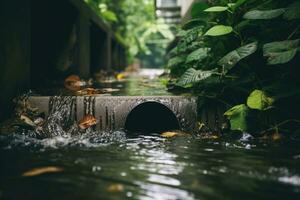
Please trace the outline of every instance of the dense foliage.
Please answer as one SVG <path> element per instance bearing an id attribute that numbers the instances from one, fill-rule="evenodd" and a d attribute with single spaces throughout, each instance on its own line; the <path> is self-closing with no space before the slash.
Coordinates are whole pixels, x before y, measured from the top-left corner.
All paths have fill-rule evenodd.
<path id="1" fill-rule="evenodd" d="M 106 23 L 112 27 L 117 38 L 126 45 L 127 49 L 128 61 L 132 62 L 135 57 L 142 57 L 145 59 L 150 56 L 149 60 L 159 58 L 157 62 L 151 64 L 155 65 L 162 65 L 162 59 L 164 56 L 164 50 L 170 41 L 174 38 L 173 34 L 170 30 L 170 27 L 160 20 L 156 20 L 155 15 L 154 1 L 152 0 L 85 0 L 101 17 Z"/>
<path id="2" fill-rule="evenodd" d="M 227 0 L 219 0 L 208 3 L 194 3 L 191 11 L 192 19 L 183 25 L 177 34 L 174 47 L 168 53 L 169 60 L 168 67 L 171 71 L 171 78 L 170 85 L 186 88 L 201 97 L 200 109 L 206 106 L 207 102 L 215 102 L 216 106 L 222 106 L 229 110 L 223 114 L 229 119 L 232 130 L 249 131 L 259 133 L 266 131 L 287 132 L 291 130 L 295 131 L 298 126 L 300 113 L 300 107 L 298 103 L 300 99 L 299 61 L 300 41 L 300 0 L 237 0 L 233 1 Z"/>

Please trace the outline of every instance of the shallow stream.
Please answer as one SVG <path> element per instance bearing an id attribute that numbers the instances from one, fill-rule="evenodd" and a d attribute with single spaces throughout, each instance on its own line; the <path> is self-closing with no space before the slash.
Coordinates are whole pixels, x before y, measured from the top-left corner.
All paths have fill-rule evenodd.
<path id="1" fill-rule="evenodd" d="M 128 134 L 121 130 L 110 133 L 104 132 L 96 132 L 92 130 L 85 133 L 74 136 L 56 134 L 51 138 L 37 139 L 30 136 L 30 130 L 19 134 L 7 133 L 0 135 L 0 199 L 71 199 L 101 199 L 110 200 L 125 199 L 160 200 L 221 199 L 300 199 L 300 154 L 299 141 L 266 142 L 250 139 L 245 135 L 240 139 L 201 139 L 196 136 L 185 135 L 180 137 L 164 138 L 157 133 L 146 135 L 135 133 Z M 140 90 L 133 86 L 131 95 L 143 91 L 148 94 L 147 90 Z M 160 95 L 159 90 L 154 90 L 150 88 L 148 92 L 155 91 Z"/>

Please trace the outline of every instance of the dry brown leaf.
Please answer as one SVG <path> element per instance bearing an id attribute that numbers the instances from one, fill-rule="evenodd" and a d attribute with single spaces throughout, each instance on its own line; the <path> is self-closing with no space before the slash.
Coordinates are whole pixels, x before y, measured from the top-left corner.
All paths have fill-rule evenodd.
<path id="1" fill-rule="evenodd" d="M 109 192 L 120 192 L 124 191 L 124 186 L 121 184 L 112 184 L 108 186 L 106 190 Z"/>
<path id="2" fill-rule="evenodd" d="M 282 135 L 276 132 L 277 133 L 272 134 L 272 139 L 273 141 L 277 141 L 282 139 Z"/>
<path id="3" fill-rule="evenodd" d="M 34 127 L 37 125 L 28 117 L 24 115 L 22 115 L 21 114 L 20 119 L 26 123 L 26 124 L 31 126 Z"/>
<path id="4" fill-rule="evenodd" d="M 88 95 L 101 94 L 101 91 L 97 89 L 93 88 L 85 88 L 85 89 L 77 91 L 76 93 L 79 95 Z"/>
<path id="5" fill-rule="evenodd" d="M 60 167 L 52 166 L 46 166 L 48 167 L 44 167 L 34 168 L 30 170 L 23 173 L 22 176 L 27 177 L 36 176 L 47 173 L 55 173 L 64 171 L 64 169 Z"/>
<path id="6" fill-rule="evenodd" d="M 82 84 L 81 83 L 80 77 L 76 75 L 71 75 L 67 77 L 64 82 L 64 86 L 68 89 L 74 91 L 80 90 Z"/>
<path id="7" fill-rule="evenodd" d="M 185 136 L 190 135 L 186 133 L 181 131 L 166 131 L 168 132 L 163 132 L 161 135 L 162 137 L 169 138 L 177 136 Z"/>
<path id="8" fill-rule="evenodd" d="M 79 121 L 78 126 L 82 129 L 86 129 L 92 126 L 97 124 L 97 120 L 94 116 L 90 115 L 87 115 L 85 116 Z"/>

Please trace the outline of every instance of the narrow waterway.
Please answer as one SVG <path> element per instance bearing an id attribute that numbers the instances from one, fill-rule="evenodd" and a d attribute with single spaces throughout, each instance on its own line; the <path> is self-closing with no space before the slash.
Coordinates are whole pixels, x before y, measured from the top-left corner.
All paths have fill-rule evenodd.
<path id="1" fill-rule="evenodd" d="M 15 133 L 8 132 L 0 134 L 0 199 L 113 199 L 138 199 L 171 200 L 180 199 L 184 200 L 195 199 L 300 199 L 300 156 L 299 141 L 292 140 L 277 142 L 260 141 L 247 136 L 241 137 L 237 135 L 236 139 L 202 139 L 195 136 L 187 135 L 179 137 L 165 138 L 156 132 L 149 135 L 137 134 L 129 135 L 122 130 L 109 133 L 90 130 L 85 133 L 70 136 L 58 134 L 50 138 L 38 139 L 33 136 L 35 131 L 25 130 Z M 167 94 L 160 80 L 155 78 L 151 79 L 137 76 L 123 83 L 107 83 L 106 87 L 121 88 L 112 95 L 158 95 Z"/>

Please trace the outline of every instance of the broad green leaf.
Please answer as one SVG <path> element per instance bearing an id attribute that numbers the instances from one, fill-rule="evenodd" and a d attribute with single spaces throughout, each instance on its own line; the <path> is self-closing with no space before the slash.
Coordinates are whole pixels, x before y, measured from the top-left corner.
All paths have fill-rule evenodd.
<path id="1" fill-rule="evenodd" d="M 244 14 L 243 18 L 248 19 L 272 19 L 278 17 L 284 13 L 285 11 L 285 9 L 280 8 L 282 9 L 266 10 L 253 10 L 248 12 Z"/>
<path id="2" fill-rule="evenodd" d="M 196 2 L 198 3 L 193 3 L 191 10 L 191 14 L 192 18 L 197 18 L 203 15 L 204 12 L 203 11 L 209 7 L 208 4 L 201 2 Z"/>
<path id="3" fill-rule="evenodd" d="M 233 130 L 246 131 L 248 128 L 247 120 L 247 116 L 249 111 L 248 107 L 244 104 L 240 104 L 233 107 L 224 113 L 225 116 L 230 120 L 231 130 Z"/>
<path id="4" fill-rule="evenodd" d="M 101 16 L 105 19 L 109 21 L 114 22 L 118 21 L 116 14 L 114 12 L 107 10 L 102 12 L 101 11 Z"/>
<path id="5" fill-rule="evenodd" d="M 204 12 L 222 12 L 228 10 L 228 7 L 220 6 L 213 6 L 215 7 L 211 7 L 204 10 Z"/>
<path id="6" fill-rule="evenodd" d="M 185 56 L 178 56 L 171 58 L 168 62 L 168 67 L 170 68 L 175 66 L 179 66 L 177 65 L 184 63 L 186 58 Z"/>
<path id="7" fill-rule="evenodd" d="M 296 1 L 288 6 L 285 13 L 284 14 L 284 18 L 289 20 L 298 19 L 300 18 L 300 1 L 298 1 L 300 0 Z"/>
<path id="8" fill-rule="evenodd" d="M 200 48 L 192 52 L 187 56 L 186 63 L 190 63 L 191 62 L 196 61 L 200 62 L 201 61 L 205 58 L 207 57 L 208 53 L 210 50 L 210 48 Z"/>
<path id="9" fill-rule="evenodd" d="M 265 44 L 263 47 L 263 53 L 264 57 L 267 57 L 268 64 L 270 65 L 283 64 L 288 62 L 294 58 L 298 50 L 299 46 L 300 39 L 296 39 L 298 40 L 293 40 L 279 41 Z"/>
<path id="10" fill-rule="evenodd" d="M 241 47 L 240 47 L 237 49 L 232 51 L 226 55 L 221 59 L 220 59 L 218 63 L 219 65 L 224 67 L 225 72 L 229 71 L 232 67 L 233 67 L 242 59 L 254 53 L 257 49 L 257 42 L 254 42 Z"/>
<path id="11" fill-rule="evenodd" d="M 274 101 L 274 99 L 270 97 L 267 96 L 263 91 L 259 90 L 254 90 L 249 96 L 247 99 L 247 106 L 253 109 L 261 110 L 265 110 L 271 107 Z"/>
<path id="12" fill-rule="evenodd" d="M 177 84 L 177 85 L 182 86 L 187 86 L 187 85 L 196 83 L 202 80 L 206 79 L 214 74 L 215 74 L 215 72 L 211 70 L 205 71 L 199 70 L 193 69 L 195 68 L 190 68 L 181 76 Z"/>
<path id="13" fill-rule="evenodd" d="M 219 36 L 228 34 L 232 32 L 233 30 L 233 28 L 231 26 L 217 25 L 215 26 L 214 26 L 208 30 L 205 34 L 205 35 L 210 36 Z"/>

